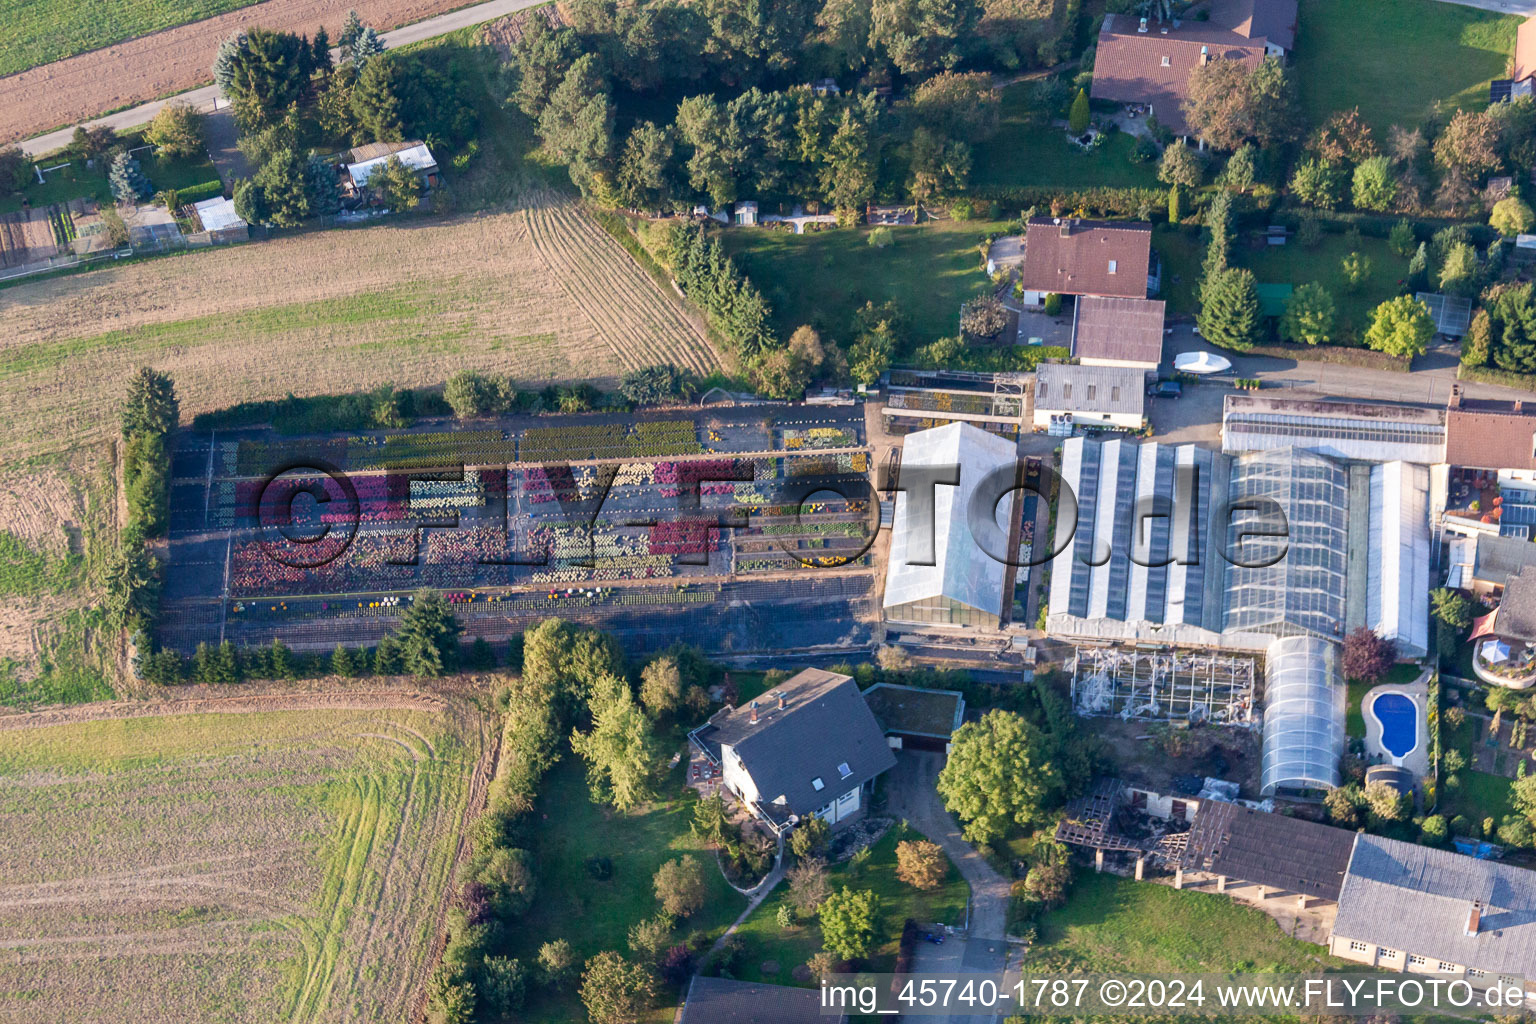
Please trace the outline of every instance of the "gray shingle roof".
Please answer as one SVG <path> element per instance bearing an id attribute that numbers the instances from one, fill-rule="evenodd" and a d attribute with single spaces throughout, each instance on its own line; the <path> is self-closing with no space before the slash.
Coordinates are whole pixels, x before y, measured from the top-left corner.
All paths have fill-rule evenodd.
<path id="1" fill-rule="evenodd" d="M 1525 538 L 1483 535 L 1477 538 L 1473 576 L 1478 580 L 1503 586 L 1510 575 L 1517 573 L 1527 566 L 1536 566 L 1536 545 Z"/>
<path id="2" fill-rule="evenodd" d="M 1186 870 L 1205 871 L 1322 899 L 1337 900 L 1356 834 L 1339 828 L 1214 800 L 1202 800 L 1179 864 Z"/>
<path id="3" fill-rule="evenodd" d="M 1334 935 L 1498 974 L 1530 975 L 1536 968 L 1536 872 L 1431 848 L 1361 833 L 1357 837 L 1340 898 Z M 1473 902 L 1482 903 L 1480 926 L 1475 936 L 1465 932 Z"/>
<path id="4" fill-rule="evenodd" d="M 750 704 L 717 713 L 695 736 L 709 747 L 732 746 L 757 787 L 762 804 L 773 804 L 781 794 L 790 812 L 803 815 L 812 813 L 837 797 L 895 766 L 895 760 L 880 726 L 851 677 L 818 669 L 806 669 L 757 700 L 757 722 L 753 723 Z M 784 693 L 786 707 L 780 710 L 775 694 Z M 824 787 L 817 791 L 812 780 L 820 778 Z M 839 767 L 846 763 L 850 772 L 845 778 Z"/>
<path id="5" fill-rule="evenodd" d="M 1144 413 L 1146 375 L 1143 370 L 1135 368 L 1044 363 L 1036 369 L 1035 409 L 1055 411 L 1060 410 L 1082 413 L 1128 413 L 1139 415 Z"/>
<path id="6" fill-rule="evenodd" d="M 843 1024 L 846 1015 L 821 1015 L 819 990 L 729 980 L 698 975 L 691 981 L 678 1024 Z"/>
<path id="7" fill-rule="evenodd" d="M 1497 635 L 1536 645 L 1536 566 L 1529 566 L 1508 577 L 1500 603 L 1495 628 Z"/>
<path id="8" fill-rule="evenodd" d="M 1084 296 L 1079 299 L 1076 307 L 1072 355 L 1079 359 L 1102 359 L 1141 362 L 1157 365 L 1162 357 L 1165 304 L 1162 300 L 1135 299 L 1099 296 Z"/>

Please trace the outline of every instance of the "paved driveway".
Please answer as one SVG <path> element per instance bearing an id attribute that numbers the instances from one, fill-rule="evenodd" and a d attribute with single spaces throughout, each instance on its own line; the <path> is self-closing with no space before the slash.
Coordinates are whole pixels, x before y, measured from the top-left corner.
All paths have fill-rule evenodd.
<path id="1" fill-rule="evenodd" d="M 896 767 L 891 774 L 888 792 L 888 805 L 891 810 L 943 848 L 971 887 L 971 906 L 969 916 L 970 937 L 994 940 L 1000 945 L 1005 935 L 1010 884 L 961 837 L 959 825 L 944 807 L 934 785 L 944 757 L 936 752 L 898 751 Z"/>
<path id="2" fill-rule="evenodd" d="M 969 974 L 989 977 L 997 981 L 1001 990 L 1008 957 L 1008 945 L 1000 940 L 956 937 L 940 945 L 920 941 L 914 955 L 913 974 L 939 974 L 951 977 Z M 984 1014 L 957 1013 L 946 1016 L 909 1016 L 904 1019 L 925 1024 L 990 1024 L 1011 1014 L 1005 1012 Z"/>

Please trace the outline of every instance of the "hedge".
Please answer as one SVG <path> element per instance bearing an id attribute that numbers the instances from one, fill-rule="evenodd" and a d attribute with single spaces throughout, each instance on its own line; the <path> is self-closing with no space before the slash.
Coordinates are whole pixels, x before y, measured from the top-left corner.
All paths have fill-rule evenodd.
<path id="1" fill-rule="evenodd" d="M 222 181 L 213 180 L 184 188 L 176 190 L 178 202 L 184 205 L 190 205 L 194 203 L 222 196 L 224 187 Z"/>
<path id="2" fill-rule="evenodd" d="M 1463 364 L 1458 368 L 1458 379 L 1475 381 L 1518 389 L 1536 392 L 1536 375 L 1523 374 L 1486 367 L 1476 367 Z"/>
<path id="3" fill-rule="evenodd" d="M 970 193 L 974 199 L 988 200 L 1023 209 L 1034 207 L 1046 210 L 1059 209 L 1064 216 L 1080 209 L 1090 216 L 1113 216 L 1136 217 L 1145 205 L 1155 214 L 1166 216 L 1167 204 L 1167 191 L 1163 189 L 1099 187 L 1084 189 L 1068 189 L 1033 186 L 998 186 L 977 188 Z"/>
<path id="4" fill-rule="evenodd" d="M 1410 369 L 1411 360 L 1366 348 L 1331 345 L 1314 346 L 1286 344 L 1257 345 L 1245 354 L 1303 361 L 1312 361 L 1407 373 Z"/>
<path id="5" fill-rule="evenodd" d="M 1350 211 L 1329 211 L 1291 205 L 1277 209 L 1272 216 L 1272 223 L 1283 224 L 1294 231 L 1298 227 L 1304 215 L 1310 213 L 1327 232 L 1342 233 L 1356 227 L 1365 237 L 1387 238 L 1395 225 L 1406 218 L 1414 227 L 1416 240 L 1427 241 L 1435 232 L 1448 227 L 1464 227 L 1477 245 L 1484 247 L 1500 236 L 1487 223 L 1452 219 L 1432 219 Z"/>

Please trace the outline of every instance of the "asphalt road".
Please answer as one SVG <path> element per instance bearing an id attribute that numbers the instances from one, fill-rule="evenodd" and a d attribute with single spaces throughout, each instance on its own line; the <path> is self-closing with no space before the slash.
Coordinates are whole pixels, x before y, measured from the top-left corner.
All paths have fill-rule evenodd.
<path id="1" fill-rule="evenodd" d="M 544 0 L 489 0 L 484 3 L 445 14 L 383 33 L 381 38 L 386 48 L 394 48 L 426 40 L 458 29 L 483 23 L 538 4 Z M 139 126 L 151 120 L 160 109 L 171 103 L 186 103 L 205 111 L 212 111 L 228 105 L 216 86 L 209 85 L 133 107 L 87 122 L 90 126 L 107 125 L 119 130 Z M 18 143 L 23 152 L 34 157 L 58 150 L 69 143 L 74 131 L 74 125 Z M 332 53 L 339 59 L 340 54 L 337 50 Z"/>
<path id="2" fill-rule="evenodd" d="M 1213 351 L 1231 360 L 1233 369 L 1187 386 L 1181 399 L 1147 398 L 1147 410 L 1155 440 L 1165 443 L 1200 443 L 1219 446 L 1222 404 L 1234 378 L 1256 378 L 1263 382 L 1266 394 L 1281 397 L 1321 396 L 1443 407 L 1448 400 L 1459 362 L 1459 344 L 1442 343 L 1415 361 L 1412 372 L 1403 373 L 1334 364 L 1235 354 L 1211 346 L 1193 334 L 1190 323 L 1181 323 L 1166 340 L 1164 355 L 1168 368 L 1176 355 L 1189 351 Z M 1529 392 L 1470 381 L 1461 382 L 1466 397 L 1510 400 L 1529 397 Z"/>

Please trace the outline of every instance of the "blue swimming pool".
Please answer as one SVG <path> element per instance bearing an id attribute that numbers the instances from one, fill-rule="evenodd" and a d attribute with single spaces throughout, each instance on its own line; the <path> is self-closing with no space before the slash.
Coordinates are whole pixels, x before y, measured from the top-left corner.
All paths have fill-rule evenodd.
<path id="1" fill-rule="evenodd" d="M 1418 707 L 1409 697 L 1396 693 L 1388 693 L 1377 696 L 1371 704 L 1371 712 L 1381 725 L 1382 747 L 1395 758 L 1405 757 L 1417 745 L 1418 719 Z"/>

